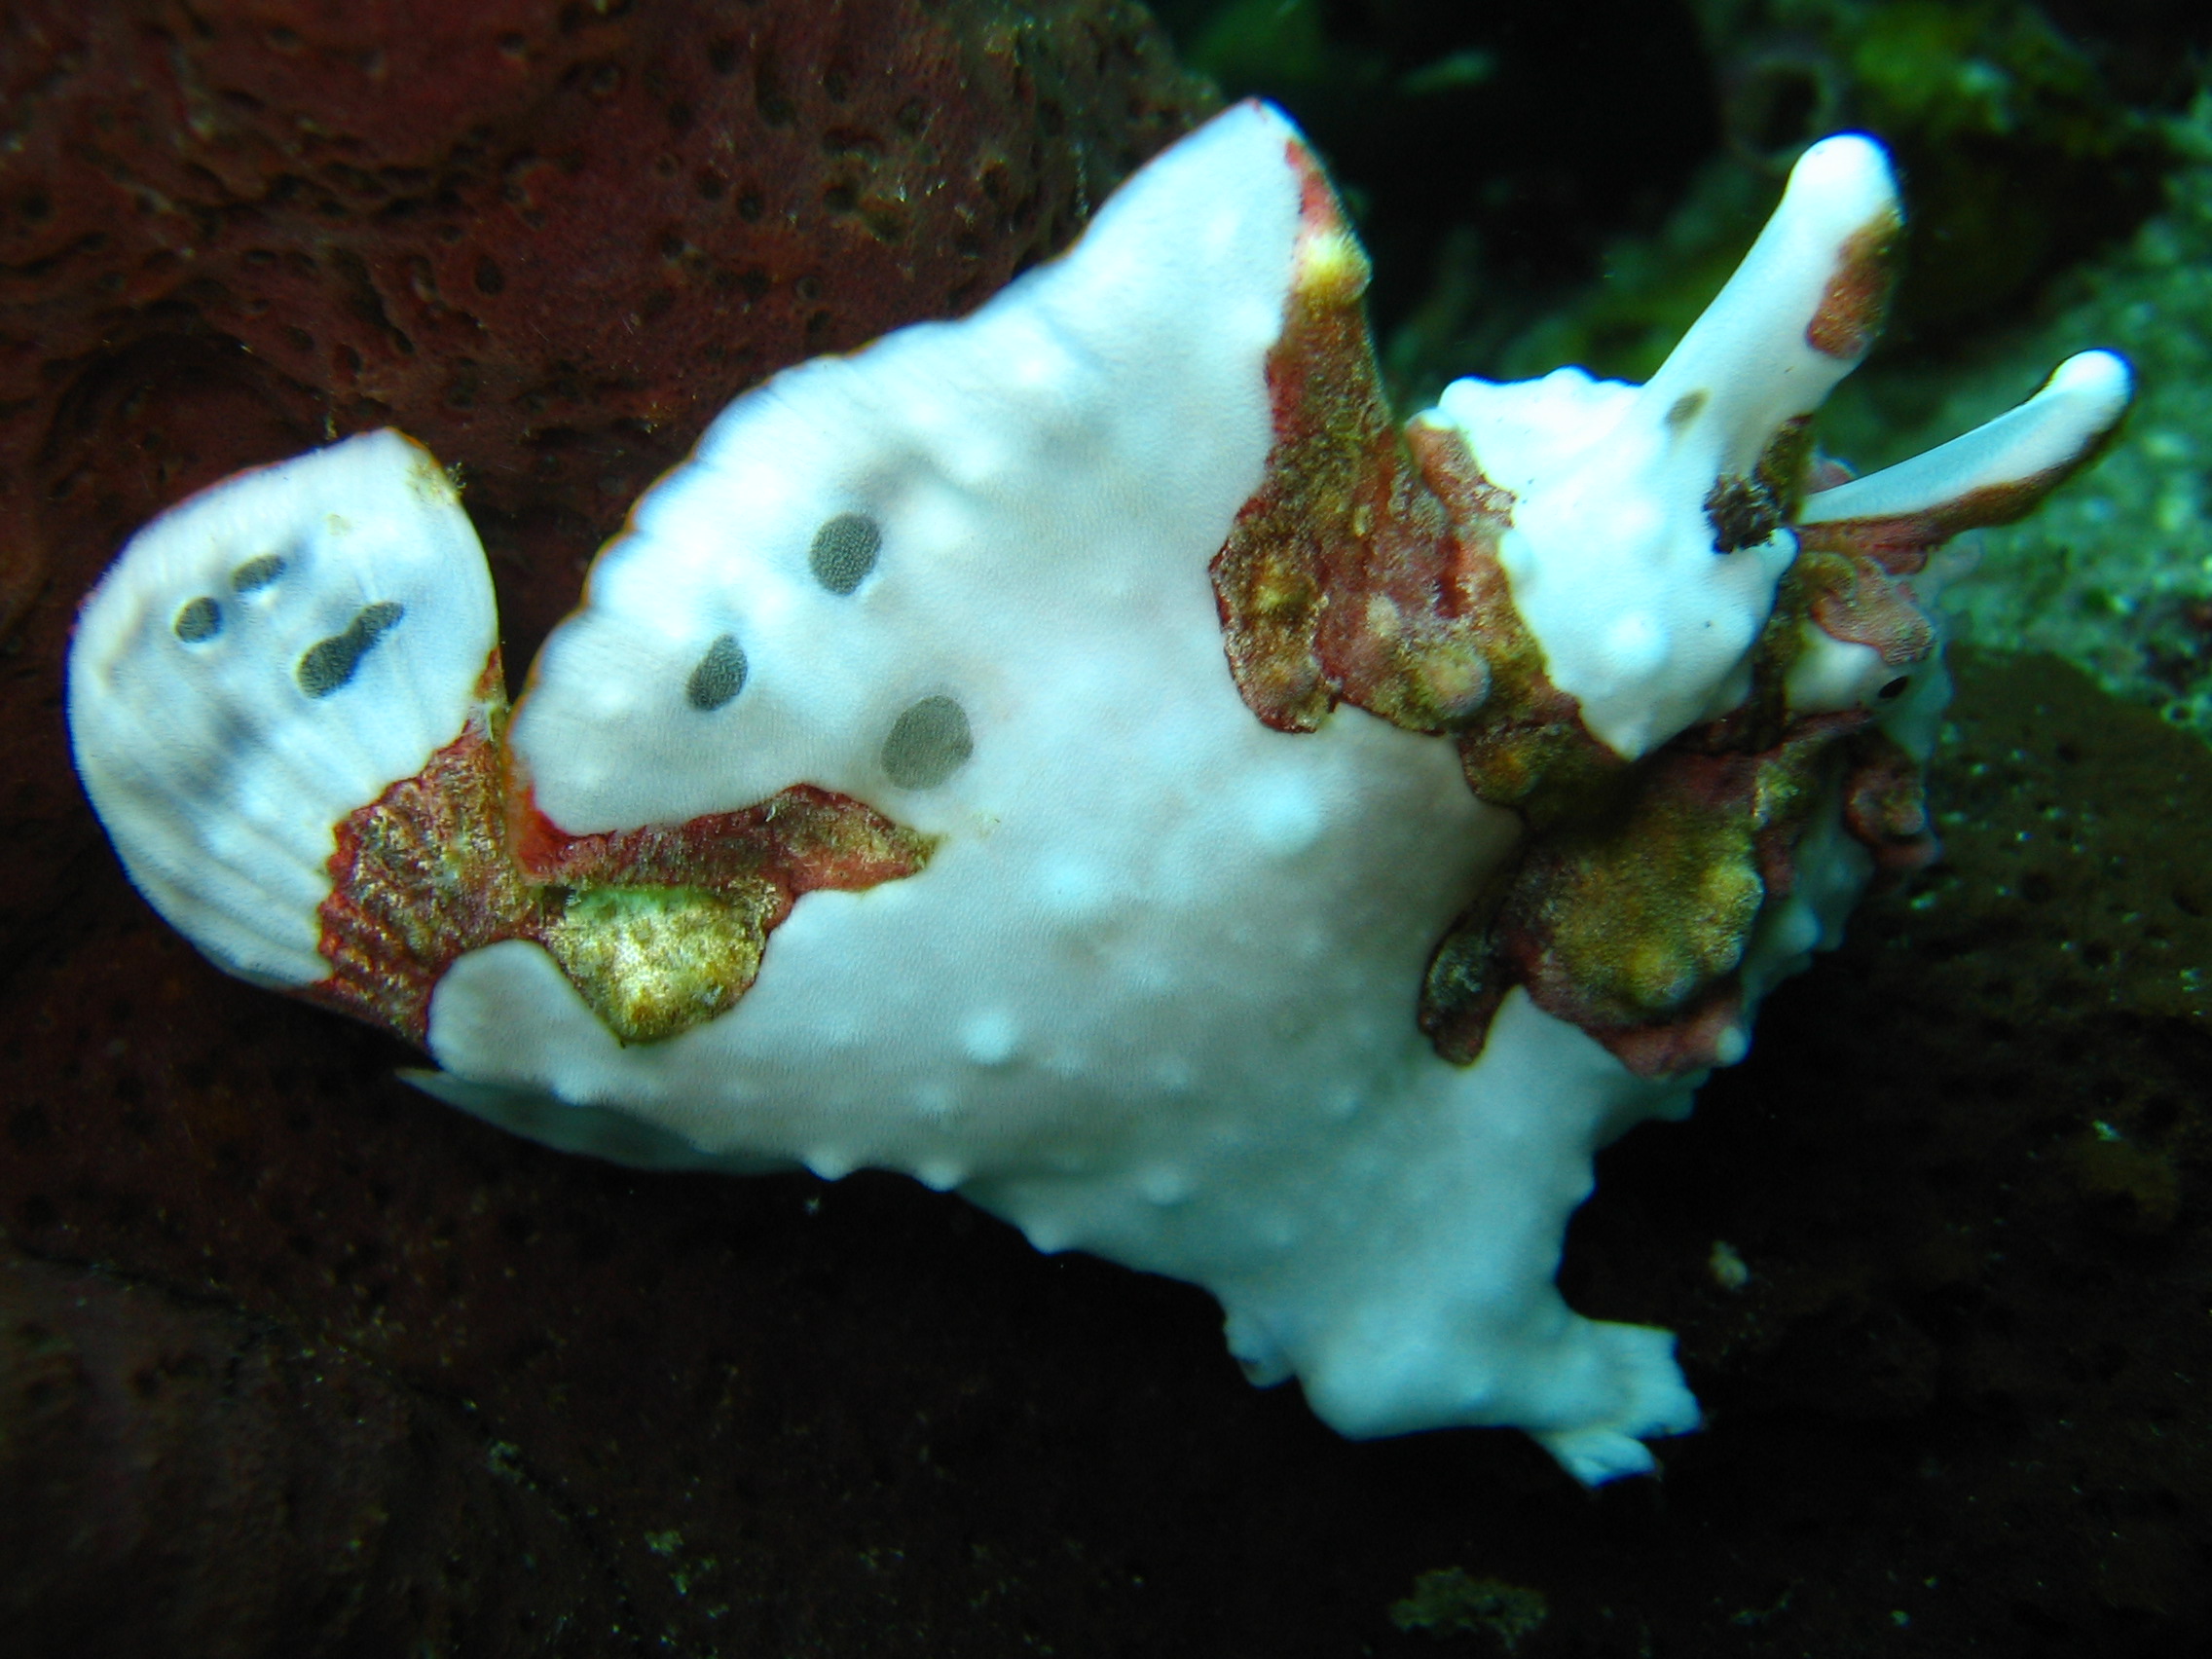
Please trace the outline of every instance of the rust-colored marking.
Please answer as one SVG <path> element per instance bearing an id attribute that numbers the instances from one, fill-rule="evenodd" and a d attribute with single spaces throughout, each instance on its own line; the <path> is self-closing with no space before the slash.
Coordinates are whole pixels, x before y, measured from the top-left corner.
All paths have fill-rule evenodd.
<path id="1" fill-rule="evenodd" d="M 1863 356 L 1881 330 L 1896 280 L 1894 254 L 1903 224 L 1895 209 L 1887 209 L 1844 240 L 1837 264 L 1805 329 L 1805 341 L 1814 350 L 1838 360 L 1853 362 Z"/>
<path id="2" fill-rule="evenodd" d="M 1420 1022 L 1444 1057 L 1467 1064 L 1479 1055 L 1498 1003 L 1518 983 L 1540 1009 L 1586 1031 L 1641 1078 L 1683 1075 L 1723 1063 L 1725 1040 L 1741 1019 L 1743 954 L 1762 913 L 1795 886 L 1797 846 L 1841 764 L 1837 745 L 1866 724 L 1867 714 L 1852 711 L 1805 719 L 1770 751 L 1711 753 L 1676 744 L 1648 756 L 1623 780 L 1609 810 L 1584 815 L 1528 842 L 1516 864 L 1446 938 L 1432 961 L 1421 1004 Z"/>
<path id="3" fill-rule="evenodd" d="M 1925 568 L 1929 553 L 1965 531 L 2013 523 L 2031 513 L 2051 493 L 2103 452 L 2117 431 L 2117 426 L 2101 434 L 2077 457 L 2019 479 L 1984 486 L 1912 513 L 1804 525 L 1797 531 L 1802 548 L 1855 552 L 1878 563 L 1893 573 L 1909 574 Z"/>
<path id="4" fill-rule="evenodd" d="M 434 984 L 461 955 L 509 939 L 544 945 L 620 1041 L 641 1043 L 671 1036 L 727 1009 L 752 985 L 769 936 L 803 893 L 824 888 L 855 890 L 917 873 L 932 844 L 857 800 L 800 785 L 744 810 L 604 834 L 570 836 L 537 809 L 527 787 L 516 787 L 504 739 L 507 714 L 496 651 L 468 725 L 415 777 L 399 781 L 338 826 L 331 893 L 321 907 L 321 950 L 333 973 L 307 992 L 313 999 L 424 1045 Z"/>

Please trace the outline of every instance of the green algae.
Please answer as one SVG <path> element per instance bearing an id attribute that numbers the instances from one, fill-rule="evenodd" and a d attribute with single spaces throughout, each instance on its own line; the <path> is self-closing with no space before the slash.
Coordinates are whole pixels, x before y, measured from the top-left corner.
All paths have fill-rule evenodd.
<path id="1" fill-rule="evenodd" d="M 1515 1650 L 1522 1640 L 1538 1630 L 1549 1616 L 1548 1601 L 1541 1592 L 1489 1577 L 1476 1577 L 1456 1566 L 1419 1573 L 1412 1595 L 1391 1604 L 1391 1622 L 1402 1631 L 1422 1630 L 1439 1637 L 1487 1632 L 1494 1636 L 1509 1654 Z"/>

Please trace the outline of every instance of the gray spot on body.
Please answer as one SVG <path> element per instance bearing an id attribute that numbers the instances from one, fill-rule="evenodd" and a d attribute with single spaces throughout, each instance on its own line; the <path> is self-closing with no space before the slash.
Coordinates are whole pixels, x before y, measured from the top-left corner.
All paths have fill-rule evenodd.
<path id="1" fill-rule="evenodd" d="M 943 782 L 971 756 L 974 745 L 970 725 L 963 707 L 950 697 L 939 695 L 916 701 L 900 716 L 882 746 L 881 762 L 887 777 L 898 787 L 916 790 L 932 788 Z"/>
<path id="2" fill-rule="evenodd" d="M 371 648 L 404 614 L 404 606 L 394 602 L 382 602 L 363 607 L 342 632 L 316 643 L 302 655 L 296 669 L 296 682 L 310 698 L 320 699 L 340 689 L 350 681 Z"/>
<path id="3" fill-rule="evenodd" d="M 826 590 L 841 596 L 851 594 L 874 568 L 881 544 L 881 530 L 875 520 L 861 514 L 845 513 L 826 521 L 817 532 L 810 549 L 809 562 L 812 573 Z"/>
<path id="4" fill-rule="evenodd" d="M 729 703 L 743 688 L 748 673 L 747 659 L 733 635 L 725 633 L 718 637 L 710 645 L 690 674 L 685 684 L 685 696 L 693 708 L 710 713 Z"/>
<path id="5" fill-rule="evenodd" d="M 249 559 L 234 569 L 231 574 L 231 582 L 234 592 L 242 595 L 257 591 L 275 582 L 286 569 L 289 562 L 283 555 L 271 553 Z"/>
<path id="6" fill-rule="evenodd" d="M 176 614 L 172 626 L 175 636 L 186 644 L 199 644 L 213 638 L 221 632 L 224 620 L 220 607 L 213 599 L 203 596 L 187 602 Z"/>

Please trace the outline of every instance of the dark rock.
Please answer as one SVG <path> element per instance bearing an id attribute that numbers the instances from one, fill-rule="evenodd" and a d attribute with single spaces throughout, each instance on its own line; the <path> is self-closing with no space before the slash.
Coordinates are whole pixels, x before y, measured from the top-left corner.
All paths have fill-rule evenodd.
<path id="1" fill-rule="evenodd" d="M 491 1655 L 610 1650 L 624 1610 L 617 1584 L 569 1519 L 464 1413 L 399 1385 L 355 1355 L 304 1343 L 297 1332 L 151 1286 L 9 1257 L 0 1264 L 0 1622 L 11 1655 L 376 1655 L 429 1651 Z"/>

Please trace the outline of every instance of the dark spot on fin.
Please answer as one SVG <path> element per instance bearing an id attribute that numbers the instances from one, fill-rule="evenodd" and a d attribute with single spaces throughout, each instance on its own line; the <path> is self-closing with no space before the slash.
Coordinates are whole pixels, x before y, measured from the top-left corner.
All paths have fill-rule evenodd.
<path id="1" fill-rule="evenodd" d="M 302 655 L 296 670 L 296 682 L 309 697 L 318 699 L 336 692 L 352 679 L 369 650 L 403 616 L 404 607 L 396 602 L 382 602 L 362 608 L 344 630 L 317 643 Z"/>
<path id="2" fill-rule="evenodd" d="M 899 717 L 883 745 L 880 758 L 884 771 L 894 785 L 907 789 L 930 789 L 943 782 L 971 756 L 974 746 L 970 723 L 962 706 L 950 697 L 940 695 L 918 700 Z"/>
<path id="3" fill-rule="evenodd" d="M 179 640 L 188 644 L 199 644 L 213 638 L 221 632 L 224 620 L 220 607 L 213 599 L 203 596 L 191 600 L 180 608 L 173 621 L 172 630 Z"/>
<path id="4" fill-rule="evenodd" d="M 821 525 L 810 547 L 809 562 L 811 572 L 826 590 L 841 596 L 851 594 L 874 568 L 882 540 L 880 526 L 873 519 L 855 512 L 835 516 Z"/>
<path id="5" fill-rule="evenodd" d="M 256 591 L 275 582 L 286 569 L 289 561 L 282 555 L 272 553 L 252 558 L 236 567 L 231 573 L 231 582 L 234 592 L 242 595 Z"/>
<path id="6" fill-rule="evenodd" d="M 743 688 L 748 671 L 746 656 L 733 635 L 725 633 L 715 639 L 688 677 L 684 693 L 692 707 L 703 712 L 715 711 L 732 701 Z"/>

